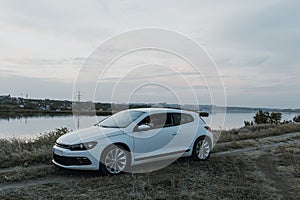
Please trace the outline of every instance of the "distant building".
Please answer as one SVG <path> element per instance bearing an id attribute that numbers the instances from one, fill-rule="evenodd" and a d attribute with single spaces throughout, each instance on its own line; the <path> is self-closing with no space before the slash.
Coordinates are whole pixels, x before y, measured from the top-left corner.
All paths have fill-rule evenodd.
<path id="1" fill-rule="evenodd" d="M 50 111 L 50 105 L 46 105 L 45 108 L 46 111 Z"/>

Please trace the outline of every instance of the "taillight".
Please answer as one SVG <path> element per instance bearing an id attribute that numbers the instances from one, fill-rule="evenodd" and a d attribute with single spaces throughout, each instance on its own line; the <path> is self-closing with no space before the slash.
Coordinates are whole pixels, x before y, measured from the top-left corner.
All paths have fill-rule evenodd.
<path id="1" fill-rule="evenodd" d="M 205 130 L 206 128 L 210 133 L 212 131 L 210 127 L 209 126 L 205 126 Z"/>

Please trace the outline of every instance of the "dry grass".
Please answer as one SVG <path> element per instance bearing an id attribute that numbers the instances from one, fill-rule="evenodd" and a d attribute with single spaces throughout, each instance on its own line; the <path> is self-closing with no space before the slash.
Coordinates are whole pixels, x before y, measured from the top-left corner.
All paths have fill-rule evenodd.
<path id="1" fill-rule="evenodd" d="M 61 129 L 42 136 L 34 141 L 27 143 L 21 140 L 1 141 L 5 146 L 6 152 L 12 159 L 7 161 L 11 166 L 22 165 L 26 162 L 32 164 L 47 163 L 43 165 L 25 167 L 18 167 L 0 170 L 0 199 L 77 199 L 81 198 L 88 199 L 300 199 L 299 193 L 300 155 L 299 144 L 288 144 L 265 151 L 255 151 L 229 155 L 220 155 L 212 154 L 209 160 L 205 162 L 195 162 L 188 159 L 181 159 L 166 168 L 146 174 L 127 174 L 109 177 L 100 175 L 96 172 L 74 171 L 60 169 L 49 164 L 51 157 L 51 149 L 57 137 L 65 133 L 66 129 Z M 220 137 L 224 141 L 236 140 L 231 144 L 243 147 L 247 147 L 253 138 L 299 131 L 299 125 L 290 124 L 273 126 L 267 125 L 256 127 L 250 127 L 226 132 Z M 11 186 L 11 189 L 1 190 L 1 186 Z M 41 151 L 40 157 L 33 155 Z M 278 133 L 277 129 L 284 130 L 283 132 Z M 11 156 L 16 153 L 16 158 Z M 33 185 L 28 186 L 28 182 Z"/>
<path id="2" fill-rule="evenodd" d="M 0 158 L 1 162 L 0 163 L 0 168 L 4 168 L 18 166 L 25 166 L 36 164 L 48 164 L 51 162 L 52 148 L 57 138 L 69 131 L 66 128 L 61 128 L 42 135 L 33 140 L 27 140 L 12 138 L 14 139 L 0 139 L 0 153 L 1 151 Z"/>
<path id="3" fill-rule="evenodd" d="M 234 129 L 227 131 L 221 131 L 221 136 L 219 131 L 214 131 L 214 135 L 220 135 L 219 139 L 218 142 L 226 142 L 243 140 L 248 139 L 256 139 L 269 136 L 273 136 L 288 133 L 296 132 L 300 132 L 300 124 L 298 123 L 291 123 L 287 124 L 266 124 L 260 125 L 246 126 L 239 129 Z"/>
<path id="4" fill-rule="evenodd" d="M 60 169 L 52 165 L 37 165 L 39 166 L 22 167 L 18 167 L 10 168 L 9 170 L 5 170 L 1 171 L 0 169 L 0 184 L 3 183 L 17 182 L 19 181 L 28 180 L 30 179 L 42 177 L 49 176 L 49 174 L 61 174 L 64 172 Z"/>
<path id="5" fill-rule="evenodd" d="M 295 173 L 299 168 L 299 155 L 294 154 L 298 146 L 291 146 L 287 156 L 280 148 L 276 148 L 277 155 L 273 155 L 274 152 L 260 153 L 254 152 L 241 155 L 237 154 L 228 156 L 212 156 L 210 160 L 206 162 L 193 162 L 186 160 L 181 160 L 161 170 L 149 173 L 132 175 L 126 174 L 120 176 L 106 177 L 102 177 L 95 174 L 94 176 L 83 176 L 84 172 L 71 174 L 68 176 L 64 176 L 64 181 L 53 182 L 45 184 L 38 184 L 26 187 L 0 192 L 0 198 L 5 199 L 20 199 L 20 197 L 27 199 L 43 198 L 48 199 L 72 199 L 76 198 L 93 199 L 247 199 L 297 199 L 297 185 L 299 182 Z M 268 162 L 267 165 L 261 165 L 260 161 Z M 268 170 L 272 170 L 272 174 L 268 174 Z"/>

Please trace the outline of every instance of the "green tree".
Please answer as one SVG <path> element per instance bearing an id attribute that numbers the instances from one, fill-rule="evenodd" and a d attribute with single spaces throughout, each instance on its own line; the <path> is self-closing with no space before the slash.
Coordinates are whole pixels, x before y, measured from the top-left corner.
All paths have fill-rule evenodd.
<path id="1" fill-rule="evenodd" d="M 261 110 L 259 110 L 255 115 L 253 118 L 254 118 L 254 122 L 257 124 L 266 124 L 270 122 L 270 117 L 269 112 L 265 111 L 265 112 Z"/>
<path id="2" fill-rule="evenodd" d="M 270 117 L 270 123 L 275 123 L 276 124 L 280 123 L 282 117 L 282 113 L 278 112 L 272 112 L 269 117 Z"/>

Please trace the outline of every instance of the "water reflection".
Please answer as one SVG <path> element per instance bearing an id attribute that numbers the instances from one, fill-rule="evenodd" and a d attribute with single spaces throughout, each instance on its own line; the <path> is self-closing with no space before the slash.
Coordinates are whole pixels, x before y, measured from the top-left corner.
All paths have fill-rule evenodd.
<path id="1" fill-rule="evenodd" d="M 109 116 L 84 116 L 62 115 L 58 116 L 50 115 L 26 116 L 22 115 L 16 116 L 9 116 L 3 117 L 3 114 L 0 118 L 0 138 L 23 137 L 29 137 L 50 131 L 54 130 L 57 128 L 65 127 L 71 130 L 81 129 L 92 126 L 98 122 L 108 117 Z M 256 113 L 226 113 L 225 123 L 223 126 L 223 118 L 222 114 L 214 113 L 207 118 L 203 118 L 212 128 L 216 130 L 238 128 L 244 126 L 244 120 L 253 120 L 253 115 Z M 300 113 L 282 113 L 282 120 L 291 120 Z"/>
<path id="2" fill-rule="evenodd" d="M 79 116 L 79 117 L 71 115 L 63 116 L 46 116 L 30 117 L 26 116 L 22 117 L 6 118 L 0 118 L 0 138 L 23 137 L 29 137 L 54 130 L 57 128 L 65 127 L 69 129 L 69 130 L 73 130 L 85 128 L 89 127 L 93 125 L 107 117 L 108 116 Z"/>

